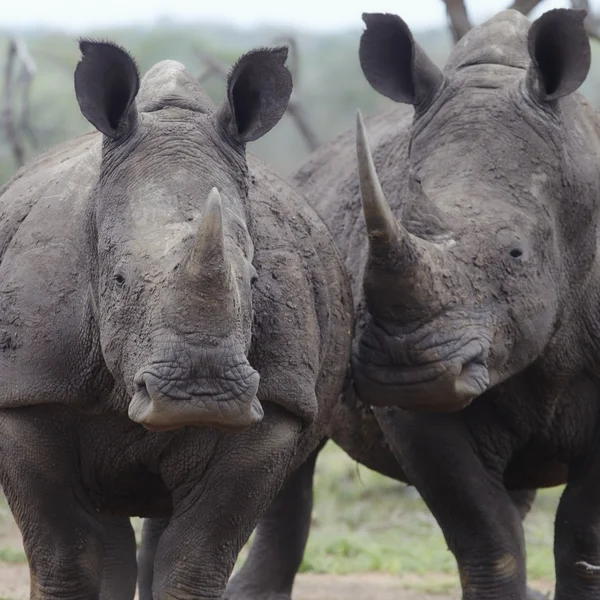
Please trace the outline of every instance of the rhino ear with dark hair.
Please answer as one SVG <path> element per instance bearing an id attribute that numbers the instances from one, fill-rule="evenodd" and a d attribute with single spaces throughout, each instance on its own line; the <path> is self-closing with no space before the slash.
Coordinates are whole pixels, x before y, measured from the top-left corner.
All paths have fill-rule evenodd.
<path id="1" fill-rule="evenodd" d="M 242 143 L 257 140 L 273 128 L 283 116 L 287 108 L 293 85 L 291 75 L 285 64 L 288 54 L 287 46 L 275 48 L 262 48 L 251 51 L 241 57 L 231 70 L 227 80 L 227 96 L 218 113 L 218 120 L 227 132 Z"/>
<path id="2" fill-rule="evenodd" d="M 534 22 L 530 28 L 528 36 L 528 49 L 532 61 L 528 73 L 528 86 L 532 94 L 543 101 L 552 101 L 570 94 L 577 90 L 586 79 L 591 66 L 591 53 L 589 39 L 583 22 L 587 14 L 585 10 L 555 9 L 545 13 Z"/>
<path id="3" fill-rule="evenodd" d="M 114 139 L 120 137 L 134 126 L 137 120 L 137 114 L 134 102 L 139 89 L 140 81 L 139 73 L 134 59 L 122 48 L 113 43 L 81 39 L 79 45 L 82 57 L 76 68 L 74 76 L 75 92 L 82 114 L 95 128 L 109 138 Z"/>
<path id="4" fill-rule="evenodd" d="M 362 17 L 367 27 L 361 37 L 359 51 L 360 64 L 366 78 L 372 87 L 381 94 L 395 101 L 419 106 L 425 103 L 436 93 L 443 81 L 442 72 L 429 58 L 421 47 L 416 43 L 408 26 L 401 18 L 393 14 L 371 13 L 363 13 Z"/>

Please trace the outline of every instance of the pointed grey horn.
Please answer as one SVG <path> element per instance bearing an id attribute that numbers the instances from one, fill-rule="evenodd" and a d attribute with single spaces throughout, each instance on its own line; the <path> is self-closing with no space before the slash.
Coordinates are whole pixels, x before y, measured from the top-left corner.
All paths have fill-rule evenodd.
<path id="1" fill-rule="evenodd" d="M 357 113 L 357 137 L 356 141 L 360 191 L 369 240 L 371 256 L 379 259 L 395 257 L 396 262 L 399 258 L 401 262 L 414 264 L 423 253 L 423 249 L 416 238 L 399 223 L 392 212 L 381 187 L 369 146 L 364 120 L 360 110 Z"/>
<path id="2" fill-rule="evenodd" d="M 195 276 L 225 283 L 228 279 L 229 267 L 225 251 L 225 239 L 223 225 L 223 214 L 221 198 L 217 188 L 213 188 L 209 194 L 204 210 L 188 264 L 188 270 Z"/>
<path id="3" fill-rule="evenodd" d="M 370 150 L 364 121 L 360 110 L 357 110 L 357 124 L 356 141 L 359 181 L 363 210 L 370 244 L 373 250 L 388 252 L 396 245 L 400 231 L 396 220 L 387 202 L 378 178 Z"/>
<path id="4" fill-rule="evenodd" d="M 430 309 L 442 300 L 440 278 L 438 277 L 439 267 L 443 259 L 442 254 L 434 245 L 411 234 L 395 217 L 386 199 L 378 178 L 369 146 L 363 119 L 360 111 L 357 113 L 357 154 L 360 190 L 369 241 L 369 259 L 365 269 L 364 284 L 368 302 L 373 307 L 386 306 L 391 297 L 396 307 L 402 305 L 413 310 L 418 307 Z"/>

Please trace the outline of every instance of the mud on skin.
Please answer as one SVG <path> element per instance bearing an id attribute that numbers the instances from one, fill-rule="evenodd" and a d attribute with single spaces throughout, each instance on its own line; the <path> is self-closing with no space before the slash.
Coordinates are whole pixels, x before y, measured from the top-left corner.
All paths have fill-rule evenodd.
<path id="1" fill-rule="evenodd" d="M 578 563 L 600 564 L 600 478 L 599 397 L 600 349 L 598 227 L 600 119 L 578 90 L 590 68 L 590 49 L 581 11 L 552 10 L 532 24 L 517 11 L 505 11 L 468 33 L 455 47 L 441 72 L 414 40 L 406 22 L 391 14 L 367 14 L 358 55 L 367 81 L 384 96 L 410 107 L 396 107 L 373 117 L 317 151 L 293 178 L 331 229 L 346 262 L 354 297 L 357 327 L 352 360 L 354 381 L 335 411 L 329 435 L 354 458 L 383 473 L 415 485 L 439 523 L 458 564 L 464 600 L 523 600 L 534 597 L 526 588 L 525 549 L 521 522 L 533 498 L 535 488 L 567 483 L 557 514 L 555 536 L 556 600 L 590 600 L 600 597 L 600 578 L 587 573 Z M 281 510 L 276 517 L 285 523 L 292 517 Z M 259 551 L 268 544 L 263 539 L 252 564 L 259 564 Z"/>
<path id="2" fill-rule="evenodd" d="M 246 144 L 265 135 L 283 116 L 292 88 L 285 47 L 255 50 L 241 57 L 228 76 L 225 101 L 215 108 L 182 64 L 166 60 L 152 67 L 141 81 L 134 61 L 125 50 L 109 42 L 80 41 L 82 57 L 75 72 L 75 91 L 82 113 L 98 131 L 53 149 L 22 168 L 3 190 L 2 259 L 0 266 L 0 323 L 14 342 L 0 354 L 0 481 L 23 537 L 30 569 L 32 598 L 132 599 L 137 569 L 130 514 L 150 518 L 140 556 L 140 597 L 221 599 L 237 556 L 257 522 L 283 487 L 320 444 L 348 368 L 353 317 L 344 266 L 326 227 L 301 197 L 257 159 L 246 153 Z"/>

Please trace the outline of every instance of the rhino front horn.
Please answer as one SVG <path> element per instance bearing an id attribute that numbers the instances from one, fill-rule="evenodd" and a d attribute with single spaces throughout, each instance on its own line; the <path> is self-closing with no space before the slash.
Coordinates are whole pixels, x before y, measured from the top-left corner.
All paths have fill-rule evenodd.
<path id="1" fill-rule="evenodd" d="M 213 188 L 209 194 L 204 210 L 188 264 L 188 269 L 191 275 L 217 283 L 227 284 L 229 276 L 229 267 L 225 251 L 225 238 L 223 226 L 223 214 L 221 198 L 217 188 Z"/>
<path id="2" fill-rule="evenodd" d="M 361 111 L 357 110 L 357 123 L 356 142 L 360 190 L 363 208 L 371 249 L 377 254 L 388 254 L 397 245 L 400 232 L 398 224 L 388 204 L 380 184 L 369 147 L 367 135 Z"/>

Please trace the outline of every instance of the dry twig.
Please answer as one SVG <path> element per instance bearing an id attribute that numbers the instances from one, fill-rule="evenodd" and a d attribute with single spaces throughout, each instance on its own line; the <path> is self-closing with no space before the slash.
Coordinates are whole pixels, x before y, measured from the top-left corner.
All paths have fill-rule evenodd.
<path id="1" fill-rule="evenodd" d="M 443 0 L 446 7 L 447 14 L 452 35 L 455 43 L 459 41 L 472 27 L 465 4 L 464 0 Z"/>
<path id="2" fill-rule="evenodd" d="M 36 72 L 36 66 L 27 49 L 26 45 L 20 41 L 11 39 L 8 46 L 4 77 L 4 90 L 3 107 L 1 113 L 2 124 L 16 163 L 19 168 L 25 161 L 25 148 L 24 137 L 28 137 L 31 143 L 35 146 L 37 141 L 30 119 L 30 87 Z M 19 103 L 19 91 L 20 93 L 20 114 L 18 114 L 17 107 Z"/>

